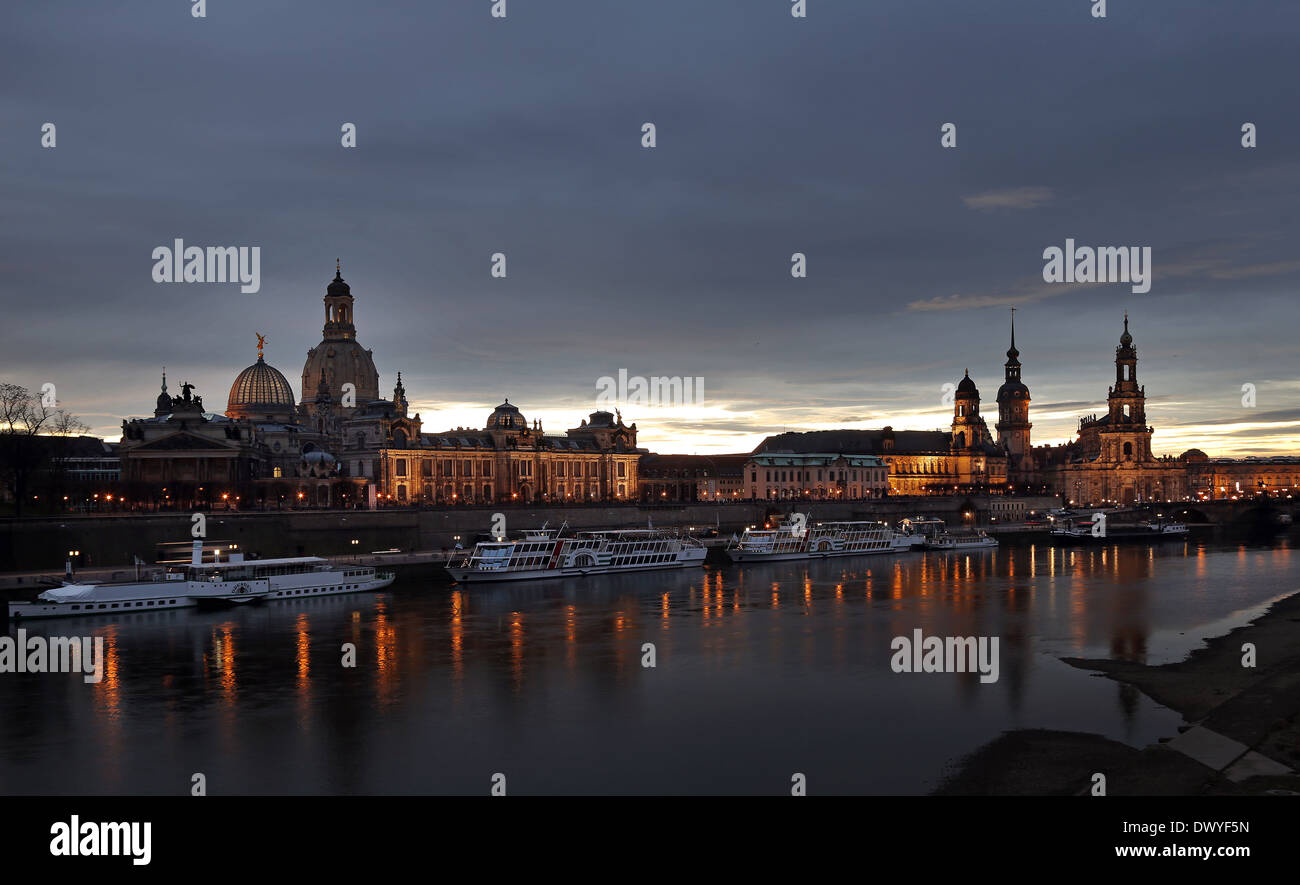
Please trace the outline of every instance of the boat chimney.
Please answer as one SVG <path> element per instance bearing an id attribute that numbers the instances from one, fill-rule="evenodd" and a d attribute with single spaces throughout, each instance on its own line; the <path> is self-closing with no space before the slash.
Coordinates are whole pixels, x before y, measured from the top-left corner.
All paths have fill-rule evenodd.
<path id="1" fill-rule="evenodd" d="M 202 565 L 203 543 L 202 539 L 194 539 L 192 547 L 191 565 L 197 567 Z"/>

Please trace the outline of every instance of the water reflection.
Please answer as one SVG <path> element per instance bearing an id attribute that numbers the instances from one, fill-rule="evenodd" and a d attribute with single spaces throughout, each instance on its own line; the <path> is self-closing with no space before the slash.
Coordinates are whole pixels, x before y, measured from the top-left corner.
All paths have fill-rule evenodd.
<path id="1" fill-rule="evenodd" d="M 1106 656 L 1151 664 L 1180 658 L 1204 635 L 1225 631 L 1274 599 L 1300 588 L 1294 551 L 1284 542 L 1270 549 L 1194 541 L 1158 547 L 1055 548 L 1034 544 L 985 550 L 758 565 L 465 589 L 408 578 L 382 594 L 287 600 L 232 611 L 132 613 L 113 623 L 69 620 L 24 625 L 29 633 L 105 637 L 105 679 L 94 686 L 63 675 L 0 675 L 0 790 L 7 792 L 180 792 L 194 770 L 206 772 L 214 793 L 483 793 L 492 771 L 507 770 L 514 792 L 778 792 L 792 771 L 821 767 L 827 792 L 920 792 L 933 785 L 948 763 L 1009 728 L 1036 727 L 1091 731 L 1140 745 L 1174 730 L 1180 720 L 1138 694 L 1059 663 L 1060 655 Z M 891 639 L 919 628 L 927 635 L 999 637 L 1000 680 L 982 685 L 977 673 L 896 675 L 888 667 Z M 656 646 L 656 667 L 642 667 L 642 646 Z M 344 666 L 344 644 L 355 646 L 355 667 Z M 95 747 L 94 753 L 68 753 L 70 746 Z"/>

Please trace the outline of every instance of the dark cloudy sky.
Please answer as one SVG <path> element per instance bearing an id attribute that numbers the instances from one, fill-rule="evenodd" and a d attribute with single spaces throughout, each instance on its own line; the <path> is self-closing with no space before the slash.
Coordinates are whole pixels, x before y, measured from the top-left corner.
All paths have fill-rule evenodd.
<path id="1" fill-rule="evenodd" d="M 268 336 L 267 358 L 298 388 L 305 351 L 320 340 L 323 294 L 338 255 L 354 294 L 360 341 L 374 350 L 385 392 L 399 369 L 428 430 L 476 424 L 505 396 L 558 432 L 595 407 L 596 378 L 617 373 L 704 377 L 705 402 L 689 408 L 624 408 L 657 451 L 746 451 L 770 431 L 838 426 L 938 427 L 949 421 L 940 390 L 969 367 L 992 416 L 1013 304 L 1037 442 L 1060 441 L 1105 398 L 1124 310 L 1130 311 L 1158 450 L 1257 453 L 1300 449 L 1300 358 L 1297 354 L 1300 208 L 1300 6 L 1270 0 L 1109 0 L 1106 19 L 1092 18 L 1090 1 L 808 0 L 808 18 L 792 19 L 788 0 L 509 0 L 507 20 L 492 19 L 489 0 L 366 3 L 208 0 L 206 20 L 192 18 L 187 0 L 160 2 L 21 2 L 0 12 L 0 282 L 5 318 L 0 380 L 57 384 L 61 403 L 112 438 L 123 416 L 150 413 L 162 365 L 219 407 L 237 371 L 255 359 L 255 331 Z M 1072 237 L 1084 245 L 1150 245 L 1156 266 L 1152 289 L 1043 283 L 1043 249 Z M 192 245 L 261 246 L 262 291 L 246 296 L 233 285 L 152 283 L 152 249 L 179 237 Z M 489 256 L 507 253 L 508 279 L 489 277 Z M 808 279 L 790 278 L 793 251 L 808 255 Z M 940 148 L 942 123 L 958 124 L 958 148 Z M 340 147 L 342 123 L 358 125 L 358 148 Z M 1257 124 L 1259 148 L 1239 146 L 1245 121 Z M 640 147 L 640 126 L 657 124 L 658 148 Z M 40 148 L 42 123 L 57 124 L 57 148 Z M 1257 407 L 1242 408 L 1242 384 L 1256 384 Z"/>

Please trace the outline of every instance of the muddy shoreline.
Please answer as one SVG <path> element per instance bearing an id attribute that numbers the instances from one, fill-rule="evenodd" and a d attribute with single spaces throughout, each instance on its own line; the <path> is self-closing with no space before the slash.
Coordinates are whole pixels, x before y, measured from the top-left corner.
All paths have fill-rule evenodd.
<path id="1" fill-rule="evenodd" d="M 1179 734 L 1162 737 L 1159 743 L 1140 749 L 1095 734 L 1027 729 L 1008 732 L 963 758 L 932 794 L 937 795 L 1081 795 L 1090 791 L 1094 772 L 1106 775 L 1106 795 L 1300 795 L 1300 635 L 1300 591 L 1278 601 L 1255 620 L 1207 642 L 1180 662 L 1156 666 L 1106 659 L 1062 658 L 1070 665 L 1132 687 L 1183 716 L 1185 723 Z M 1243 667 L 1243 644 L 1255 646 L 1256 667 Z"/>

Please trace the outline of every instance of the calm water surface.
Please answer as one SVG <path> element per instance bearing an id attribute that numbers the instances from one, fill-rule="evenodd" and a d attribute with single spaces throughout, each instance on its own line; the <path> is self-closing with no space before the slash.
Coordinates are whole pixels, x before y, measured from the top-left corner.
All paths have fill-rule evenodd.
<path id="1" fill-rule="evenodd" d="M 487 793 L 493 773 L 506 774 L 509 793 L 787 793 L 792 772 L 806 773 L 810 790 L 822 793 L 913 793 L 929 791 L 960 758 L 1009 729 L 1033 727 L 1092 732 L 1139 746 L 1175 732 L 1181 717 L 1126 688 L 1060 663 L 1061 655 L 1112 657 L 1151 663 L 1171 662 L 1300 588 L 1300 560 L 1285 539 L 1265 548 L 1199 539 L 1157 546 L 1059 549 L 1038 543 L 953 554 L 932 553 L 656 573 L 463 589 L 409 578 L 382 593 L 277 602 L 231 611 L 134 614 L 115 621 L 72 619 L 24 625 L 29 633 L 104 636 L 107 660 L 104 682 L 93 686 L 72 675 L 0 674 L 0 793 L 186 793 L 194 771 L 206 774 L 210 794 L 300 794 Z M 1000 680 L 981 685 L 977 674 L 894 674 L 889 641 L 920 627 L 926 635 L 1000 636 Z M 357 646 L 357 667 L 341 667 L 343 643 Z M 641 646 L 655 643 L 657 667 L 643 668 Z"/>

